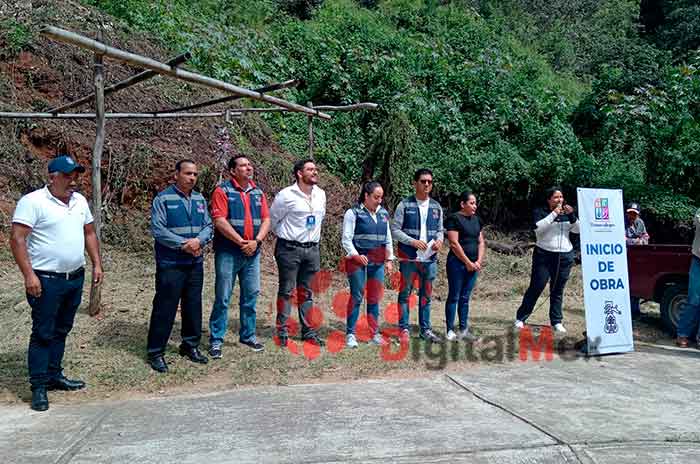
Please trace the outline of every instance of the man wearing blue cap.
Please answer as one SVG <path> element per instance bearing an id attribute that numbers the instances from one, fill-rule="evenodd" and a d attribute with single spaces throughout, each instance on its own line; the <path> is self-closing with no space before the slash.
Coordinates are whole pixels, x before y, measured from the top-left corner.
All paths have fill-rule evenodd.
<path id="1" fill-rule="evenodd" d="M 92 263 L 92 278 L 95 283 L 101 283 L 103 273 L 100 258 L 98 241 L 93 223 L 93 218 L 85 197 L 76 192 L 78 175 L 85 172 L 85 168 L 76 163 L 71 157 L 64 155 L 54 159 L 48 164 L 49 182 L 45 187 L 23 196 L 17 204 L 12 222 L 11 237 L 11 247 L 13 255 L 24 277 L 27 299 L 31 307 L 32 327 L 28 352 L 28 366 L 32 395 L 31 408 L 37 411 L 45 411 L 49 407 L 47 390 L 79 390 L 86 384 L 79 380 L 70 380 L 63 375 L 62 366 L 66 338 L 73 326 L 74 318 L 81 301 L 85 263 L 84 252 L 86 248 Z"/>

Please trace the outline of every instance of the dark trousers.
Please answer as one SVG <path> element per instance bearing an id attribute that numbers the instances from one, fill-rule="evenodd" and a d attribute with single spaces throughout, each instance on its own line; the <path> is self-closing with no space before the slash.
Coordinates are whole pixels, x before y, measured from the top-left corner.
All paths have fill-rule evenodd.
<path id="1" fill-rule="evenodd" d="M 517 319 L 524 322 L 532 313 L 539 297 L 549 281 L 550 285 L 550 308 L 549 313 L 551 326 L 563 321 L 562 308 L 563 292 L 574 262 L 574 256 L 573 251 L 564 253 L 552 252 L 535 247 L 533 254 L 531 278 L 529 286 L 524 296 L 522 303 L 517 312 Z"/>
<path id="2" fill-rule="evenodd" d="M 76 312 L 81 302 L 84 274 L 80 273 L 71 280 L 63 278 L 38 275 L 42 290 L 41 295 L 37 298 L 27 294 L 27 300 L 31 307 L 32 327 L 28 351 L 28 361 L 29 379 L 32 389 L 45 386 L 52 380 L 62 375 L 62 361 L 65 349 L 65 340 L 73 325 Z"/>
<path id="3" fill-rule="evenodd" d="M 198 347 L 201 338 L 202 326 L 202 305 L 203 267 L 202 263 L 189 265 L 161 267 L 157 267 L 156 274 L 156 292 L 154 297 L 147 344 L 147 350 L 149 359 L 163 354 L 172 330 L 178 306 L 180 303 L 182 323 L 181 330 L 182 344 L 191 347 Z"/>
<path id="4" fill-rule="evenodd" d="M 320 269 L 320 250 L 318 244 L 308 247 L 302 247 L 278 238 L 275 249 L 275 258 L 277 262 L 279 277 L 276 325 L 278 336 L 288 336 L 288 320 L 291 314 L 292 297 L 293 292 L 298 308 L 302 339 L 316 335 L 314 329 L 309 323 L 308 314 L 313 305 L 311 283 L 314 276 Z"/>

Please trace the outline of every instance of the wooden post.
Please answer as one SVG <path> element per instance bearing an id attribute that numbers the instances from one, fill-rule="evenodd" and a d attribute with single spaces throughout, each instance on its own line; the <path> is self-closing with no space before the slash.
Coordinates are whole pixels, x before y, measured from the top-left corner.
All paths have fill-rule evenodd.
<path id="1" fill-rule="evenodd" d="M 314 145 L 313 117 L 309 115 L 308 120 L 308 142 L 309 158 L 313 159 Z M 313 104 L 310 100 L 307 104 L 309 108 L 313 108 Z"/>
<path id="2" fill-rule="evenodd" d="M 102 204 L 101 173 L 101 160 L 105 137 L 105 113 L 104 90 L 104 78 L 103 55 L 96 52 L 95 57 L 94 70 L 96 129 L 96 136 L 92 156 L 92 168 L 91 172 L 94 224 L 99 245 L 101 243 L 101 208 Z M 101 311 L 101 284 L 96 284 L 92 280 L 90 298 L 88 311 L 89 315 L 96 316 Z M 103 33 L 101 27 L 96 35 L 99 42 L 103 42 Z"/>

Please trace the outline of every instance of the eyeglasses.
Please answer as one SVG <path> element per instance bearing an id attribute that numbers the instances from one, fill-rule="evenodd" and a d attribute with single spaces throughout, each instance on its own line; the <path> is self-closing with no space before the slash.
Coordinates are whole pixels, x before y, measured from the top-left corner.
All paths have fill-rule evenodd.
<path id="1" fill-rule="evenodd" d="M 428 179 L 420 179 L 418 182 L 422 184 L 429 185 L 433 184 L 433 181 Z"/>

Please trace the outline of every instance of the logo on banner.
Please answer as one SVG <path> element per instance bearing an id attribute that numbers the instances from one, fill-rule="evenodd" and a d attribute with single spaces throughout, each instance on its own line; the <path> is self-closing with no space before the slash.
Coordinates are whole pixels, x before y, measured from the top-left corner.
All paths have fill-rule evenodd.
<path id="1" fill-rule="evenodd" d="M 618 332 L 619 328 L 616 317 L 617 315 L 621 315 L 623 313 L 618 309 L 618 305 L 615 305 L 613 301 L 604 301 L 604 318 L 605 322 L 604 327 L 604 332 L 607 334 L 614 334 Z"/>
<path id="2" fill-rule="evenodd" d="M 608 198 L 596 198 L 594 201 L 594 214 L 595 220 L 600 221 L 609 221 L 610 218 L 608 202 Z"/>

